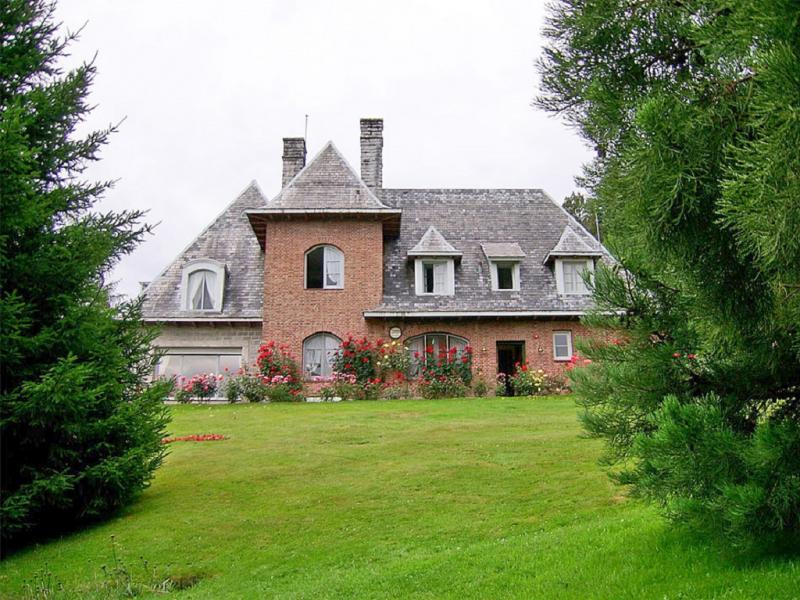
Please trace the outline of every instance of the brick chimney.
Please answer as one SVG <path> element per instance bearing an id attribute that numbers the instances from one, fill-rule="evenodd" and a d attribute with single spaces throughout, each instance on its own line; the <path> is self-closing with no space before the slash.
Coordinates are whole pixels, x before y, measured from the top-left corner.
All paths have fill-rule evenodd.
<path id="1" fill-rule="evenodd" d="M 285 187 L 297 174 L 305 166 L 306 160 L 306 146 L 304 138 L 283 138 L 283 156 L 282 187 Z"/>
<path id="2" fill-rule="evenodd" d="M 361 177 L 367 186 L 374 188 L 382 188 L 382 177 L 383 119 L 377 118 L 361 119 L 360 124 L 361 135 L 360 139 L 361 155 Z"/>

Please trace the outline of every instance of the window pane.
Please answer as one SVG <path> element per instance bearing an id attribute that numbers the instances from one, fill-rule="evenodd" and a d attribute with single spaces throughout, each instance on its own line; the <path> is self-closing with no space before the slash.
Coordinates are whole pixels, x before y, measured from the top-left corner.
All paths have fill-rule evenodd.
<path id="1" fill-rule="evenodd" d="M 241 366 L 241 355 L 221 355 L 219 358 L 219 367 L 220 371 L 224 374 L 232 374 L 236 372 Z M 225 372 L 226 367 L 229 371 Z"/>
<path id="2" fill-rule="evenodd" d="M 189 295 L 191 302 L 191 308 L 195 310 L 211 310 L 215 308 L 216 274 L 208 270 L 199 270 L 189 274 Z"/>
<path id="3" fill-rule="evenodd" d="M 156 373 L 158 377 L 169 377 L 181 375 L 181 371 L 182 355 L 165 355 L 160 359 Z"/>
<path id="4" fill-rule="evenodd" d="M 424 361 L 424 336 L 419 336 L 408 340 L 407 347 L 409 348 L 410 360 L 410 376 L 415 377 L 420 373 L 422 365 Z"/>
<path id="5" fill-rule="evenodd" d="M 324 247 L 319 247 L 308 253 L 306 257 L 306 288 L 317 289 L 323 287 L 323 271 Z"/>
<path id="6" fill-rule="evenodd" d="M 325 269 L 326 273 L 325 282 L 325 287 L 341 287 L 341 263 L 337 260 L 326 261 Z"/>
<path id="7" fill-rule="evenodd" d="M 554 344 L 554 354 L 555 358 L 563 359 L 567 359 L 571 357 L 571 334 L 568 332 L 562 332 L 560 333 L 555 333 L 553 338 Z"/>
<path id="8" fill-rule="evenodd" d="M 424 293 L 434 293 L 435 286 L 434 269 L 434 265 L 430 263 L 424 263 Z"/>
<path id="9" fill-rule="evenodd" d="M 310 348 L 306 348 L 305 353 L 304 369 L 307 375 L 312 376 L 318 376 L 322 374 L 322 350 Z"/>
<path id="10" fill-rule="evenodd" d="M 565 293 L 584 294 L 589 292 L 582 278 L 582 273 L 587 269 L 587 265 L 585 261 L 563 261 L 564 289 Z"/>
<path id="11" fill-rule="evenodd" d="M 445 294 L 447 291 L 447 264 L 442 262 L 434 263 L 434 294 Z"/>
<path id="12" fill-rule="evenodd" d="M 304 342 L 303 349 L 303 369 L 307 377 L 320 376 L 328 376 L 332 375 L 333 369 L 333 364 L 338 354 L 341 342 L 336 336 L 321 333 L 311 336 Z"/>
<path id="13" fill-rule="evenodd" d="M 457 350 L 457 354 L 460 356 L 467 344 L 467 340 L 456 336 L 448 336 L 449 347 L 448 350 L 455 347 Z"/>
<path id="14" fill-rule="evenodd" d="M 514 288 L 513 277 L 514 265 L 510 263 L 498 263 L 496 267 L 497 269 L 497 277 L 498 289 L 503 290 L 510 290 Z"/>
<path id="15" fill-rule="evenodd" d="M 447 335 L 426 335 L 426 345 L 433 348 L 433 353 L 429 356 L 436 360 L 440 357 L 440 354 L 447 352 Z"/>
<path id="16" fill-rule="evenodd" d="M 218 373 L 218 355 L 184 355 L 183 359 L 182 376 L 189 377 L 199 374 Z"/>

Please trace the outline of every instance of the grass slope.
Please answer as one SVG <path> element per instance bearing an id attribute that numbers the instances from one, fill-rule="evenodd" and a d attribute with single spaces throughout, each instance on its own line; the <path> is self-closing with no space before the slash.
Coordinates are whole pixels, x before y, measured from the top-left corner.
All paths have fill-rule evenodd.
<path id="1" fill-rule="evenodd" d="M 101 596 L 102 565 L 111 562 L 111 534 L 124 561 L 135 571 L 141 555 L 163 572 L 205 575 L 196 586 L 169 595 L 184 598 L 403 598 L 800 598 L 800 561 L 793 559 L 740 560 L 664 524 L 653 510 L 625 499 L 598 468 L 599 442 L 581 438 L 572 400 L 563 398 L 371 402 L 289 405 L 175 406 L 171 435 L 219 432 L 231 438 L 221 442 L 172 444 L 170 457 L 140 501 L 118 517 L 83 532 L 17 553 L 0 565 L 0 596 L 17 597 L 36 572 L 45 567 L 80 597 Z"/>

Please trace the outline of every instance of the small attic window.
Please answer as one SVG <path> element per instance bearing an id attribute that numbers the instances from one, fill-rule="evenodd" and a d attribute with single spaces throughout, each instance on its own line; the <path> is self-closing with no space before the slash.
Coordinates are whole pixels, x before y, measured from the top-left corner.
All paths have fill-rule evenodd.
<path id="1" fill-rule="evenodd" d="M 555 269 L 557 286 L 559 294 L 568 295 L 587 295 L 591 293 L 584 279 L 584 273 L 591 282 L 594 271 L 594 262 L 591 258 L 563 259 L 556 259 Z"/>
<path id="2" fill-rule="evenodd" d="M 328 245 L 314 247 L 306 253 L 305 276 L 305 288 L 310 289 L 344 289 L 344 255 L 338 248 Z"/>
<path id="3" fill-rule="evenodd" d="M 188 263 L 184 268 L 182 278 L 182 309 L 191 311 L 220 312 L 222 307 L 225 273 L 225 267 L 223 263 L 210 259 L 199 259 Z"/>

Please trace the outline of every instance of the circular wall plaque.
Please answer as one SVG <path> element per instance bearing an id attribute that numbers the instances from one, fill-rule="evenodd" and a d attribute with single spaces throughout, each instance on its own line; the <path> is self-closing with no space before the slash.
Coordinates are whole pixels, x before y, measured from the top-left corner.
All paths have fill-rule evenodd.
<path id="1" fill-rule="evenodd" d="M 402 330 L 398 327 L 392 327 L 389 331 L 389 335 L 391 339 L 395 340 L 400 338 L 402 334 Z"/>

